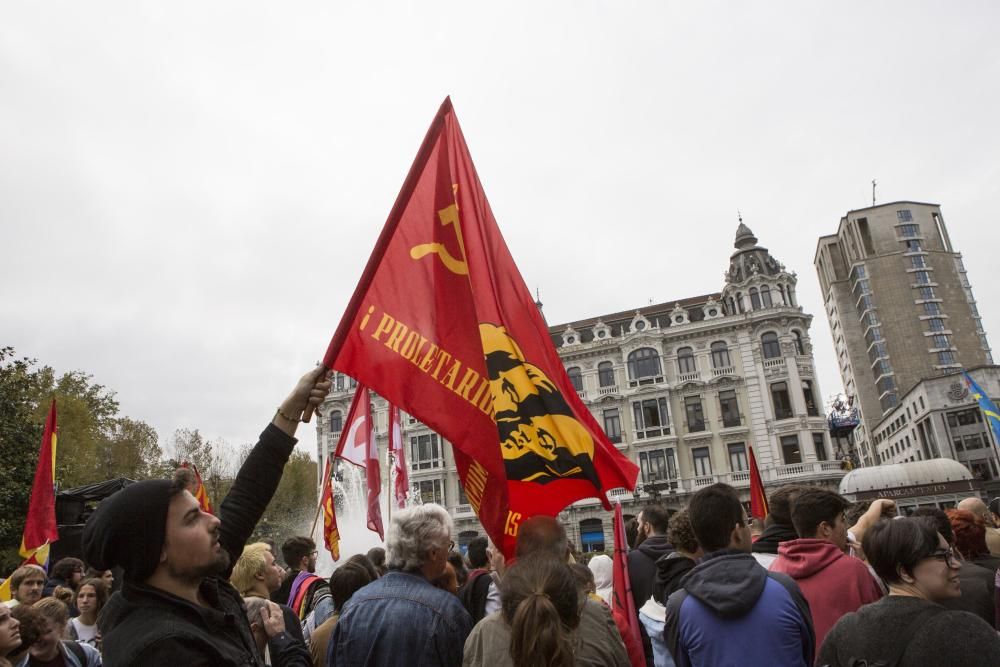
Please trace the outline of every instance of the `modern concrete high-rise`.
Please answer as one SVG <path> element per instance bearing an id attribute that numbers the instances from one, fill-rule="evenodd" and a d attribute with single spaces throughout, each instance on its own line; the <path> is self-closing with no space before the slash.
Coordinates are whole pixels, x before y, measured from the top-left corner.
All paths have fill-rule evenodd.
<path id="1" fill-rule="evenodd" d="M 885 417 L 900 405 L 901 398 L 923 380 L 993 363 L 987 338 L 960 253 L 953 248 L 939 205 L 909 201 L 901 201 L 850 211 L 840 221 L 836 234 L 820 237 L 814 258 L 845 389 L 860 407 L 862 420 L 854 438 L 861 464 L 878 465 L 880 461 L 872 437 Z"/>

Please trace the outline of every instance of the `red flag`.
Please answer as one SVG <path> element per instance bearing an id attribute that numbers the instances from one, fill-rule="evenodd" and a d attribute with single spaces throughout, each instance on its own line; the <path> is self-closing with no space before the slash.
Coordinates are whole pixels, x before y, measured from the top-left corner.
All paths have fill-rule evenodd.
<path id="1" fill-rule="evenodd" d="M 406 464 L 405 449 L 402 438 L 399 409 L 395 405 L 389 404 L 389 443 L 388 448 L 393 456 L 393 467 L 395 474 L 394 494 L 396 502 L 399 508 L 404 508 L 409 488 L 408 473 Z"/>
<path id="2" fill-rule="evenodd" d="M 502 238 L 482 188 L 450 102 L 447 98 L 433 121 L 325 357 L 324 364 L 359 380 L 451 441 L 465 493 L 488 534 L 511 557 L 520 523 L 534 514 L 554 515 L 579 498 L 598 497 L 610 511 L 605 490 L 618 487 L 633 488 L 639 469 L 613 447 L 570 383 L 542 318 Z"/>
<path id="3" fill-rule="evenodd" d="M 627 555 L 628 547 L 625 535 L 625 529 L 621 505 L 616 503 L 614 513 L 614 546 L 612 610 L 622 618 L 626 619 L 628 624 L 627 630 L 631 637 L 624 637 L 627 646 L 630 642 L 641 644 L 637 607 L 632 593 L 628 569 Z"/>
<path id="4" fill-rule="evenodd" d="M 194 473 L 196 484 L 196 488 L 192 493 L 198 502 L 202 511 L 209 513 L 213 512 L 206 488 L 196 466 L 186 461 L 180 465 L 185 468 L 190 468 Z"/>
<path id="5" fill-rule="evenodd" d="M 347 417 L 347 428 L 343 431 L 334 456 L 366 469 L 368 513 L 367 518 L 367 526 L 384 540 L 383 528 L 379 503 L 381 484 L 377 444 L 375 437 L 374 424 L 371 414 L 371 406 L 368 388 L 359 383 Z"/>
<path id="6" fill-rule="evenodd" d="M 321 496 L 321 505 L 323 510 L 324 542 L 326 548 L 330 553 L 334 561 L 338 561 L 340 557 L 339 542 L 339 532 L 336 519 L 333 500 L 331 458 L 328 458 L 325 466 L 323 490 Z"/>
<path id="7" fill-rule="evenodd" d="M 752 447 L 748 445 L 749 456 L 750 490 L 750 502 L 751 516 L 754 518 L 765 519 L 769 511 L 766 495 L 759 470 Z"/>
<path id="8" fill-rule="evenodd" d="M 45 568 L 48 560 L 49 545 L 59 539 L 55 511 L 55 467 L 57 443 L 57 417 L 56 402 L 53 398 L 44 428 L 42 440 L 19 553 L 29 562 L 36 562 Z"/>

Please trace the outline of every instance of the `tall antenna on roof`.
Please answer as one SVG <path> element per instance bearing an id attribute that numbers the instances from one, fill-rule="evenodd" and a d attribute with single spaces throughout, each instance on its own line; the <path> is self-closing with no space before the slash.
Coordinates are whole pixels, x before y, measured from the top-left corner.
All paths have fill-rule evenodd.
<path id="1" fill-rule="evenodd" d="M 738 220 L 742 225 L 742 218 L 740 210 L 738 208 Z"/>
<path id="2" fill-rule="evenodd" d="M 876 206 L 876 194 L 875 194 L 877 182 L 874 178 L 872 181 L 872 206 Z"/>

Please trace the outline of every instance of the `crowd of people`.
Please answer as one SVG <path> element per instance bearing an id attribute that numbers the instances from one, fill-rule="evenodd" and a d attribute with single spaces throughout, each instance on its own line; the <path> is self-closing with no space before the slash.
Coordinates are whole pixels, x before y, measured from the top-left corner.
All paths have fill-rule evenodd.
<path id="1" fill-rule="evenodd" d="M 891 499 L 855 505 L 828 489 L 790 485 L 771 491 L 769 515 L 760 526 L 750 521 L 735 489 L 722 483 L 700 489 L 679 512 L 651 503 L 630 524 L 625 576 L 615 578 L 615 562 L 608 554 L 578 554 L 557 519 L 539 515 L 520 523 L 514 555 L 510 560 L 483 536 L 456 550 L 453 521 L 446 509 L 430 502 L 393 513 L 384 547 L 346 558 L 327 579 L 316 573 L 317 546 L 309 536 L 291 536 L 280 544 L 247 541 L 273 494 L 294 444 L 296 425 L 307 406 L 320 404 L 330 387 L 319 369 L 303 377 L 260 437 L 215 515 L 203 511 L 182 478 L 134 483 L 102 502 L 84 528 L 82 559 L 62 558 L 48 572 L 35 565 L 23 565 L 9 576 L 13 600 L 0 607 L 0 667 L 185 666 L 503 666 L 720 667 L 729 665 L 809 667 L 1000 665 L 1000 502 L 969 498 L 953 509 L 922 508 L 902 518 Z M 621 603 L 628 593 L 635 607 Z"/>

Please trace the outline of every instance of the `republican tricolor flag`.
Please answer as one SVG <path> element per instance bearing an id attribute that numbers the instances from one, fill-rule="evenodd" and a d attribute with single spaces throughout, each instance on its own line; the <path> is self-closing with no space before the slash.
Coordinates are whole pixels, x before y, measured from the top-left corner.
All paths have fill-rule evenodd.
<path id="1" fill-rule="evenodd" d="M 520 524 L 534 514 L 555 515 L 573 501 L 597 496 L 610 511 L 605 491 L 618 487 L 633 489 L 639 469 L 616 450 L 572 386 L 550 338 L 548 329 L 504 242 L 476 172 L 449 98 L 445 100 L 431 125 L 324 358 L 325 366 L 352 376 L 450 441 L 464 490 L 487 533 L 508 557 L 512 556 Z M 552 221 L 525 219 L 524 224 L 537 225 Z"/>
<path id="2" fill-rule="evenodd" d="M 324 544 L 335 562 L 340 559 L 339 538 L 339 530 L 337 525 L 333 499 L 331 458 L 327 458 L 324 474 L 324 482 L 321 497 L 321 504 L 323 515 L 323 526 Z"/>
<path id="3" fill-rule="evenodd" d="M 379 502 L 381 487 L 381 479 L 377 444 L 371 411 L 370 394 L 367 386 L 359 383 L 347 417 L 346 426 L 337 445 L 335 456 L 358 466 L 365 468 L 367 485 L 367 527 L 378 534 L 380 539 L 384 539 L 384 533 Z"/>

